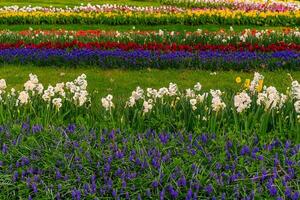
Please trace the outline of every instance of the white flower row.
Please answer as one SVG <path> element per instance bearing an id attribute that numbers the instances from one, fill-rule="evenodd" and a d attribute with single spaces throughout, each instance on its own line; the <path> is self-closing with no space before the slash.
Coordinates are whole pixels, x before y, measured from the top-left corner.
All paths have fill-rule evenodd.
<path id="1" fill-rule="evenodd" d="M 5 104 L 5 98 L 11 99 L 15 99 L 15 106 L 23 106 L 29 104 L 34 100 L 39 99 L 49 105 L 51 105 L 58 110 L 62 107 L 64 102 L 67 101 L 78 107 L 86 105 L 90 105 L 91 101 L 87 88 L 88 84 L 84 73 L 71 82 L 63 83 L 57 83 L 55 86 L 49 85 L 45 90 L 43 85 L 39 82 L 38 77 L 33 74 L 29 74 L 29 80 L 25 82 L 23 90 L 16 92 L 15 88 L 8 92 L 6 91 L 7 87 L 5 79 L 0 80 L 0 101 Z M 130 108 L 139 109 L 145 114 L 150 112 L 155 108 L 156 104 L 167 104 L 171 107 L 175 107 L 180 100 L 187 102 L 195 112 L 202 104 L 207 110 L 209 109 L 205 103 L 209 102 L 211 112 L 220 112 L 228 106 L 223 99 L 224 92 L 217 90 L 210 90 L 210 93 L 202 92 L 202 86 L 199 82 L 194 85 L 193 89 L 189 88 L 181 92 L 176 83 L 170 83 L 168 87 L 163 87 L 158 89 L 148 88 L 145 90 L 138 86 L 132 93 L 125 105 L 125 108 Z M 259 88 L 263 85 L 259 82 L 265 78 L 262 75 L 256 72 L 249 88 L 237 93 L 233 98 L 233 105 L 237 113 L 241 113 L 245 112 L 253 106 L 257 106 L 261 107 L 266 111 L 274 110 L 278 111 L 283 108 L 288 101 L 293 103 L 295 111 L 300 115 L 300 85 L 297 81 L 293 81 L 290 92 L 286 94 L 280 93 L 274 86 Z M 107 111 L 111 111 L 115 106 L 113 102 L 113 96 L 109 94 L 101 99 L 101 106 Z"/>
<path id="2" fill-rule="evenodd" d="M 147 6 L 145 7 L 139 6 L 119 5 L 113 4 L 93 5 L 89 4 L 85 5 L 81 4 L 83 5 L 71 7 L 67 6 L 63 8 L 56 7 L 50 6 L 51 7 L 32 6 L 30 5 L 21 7 L 17 5 L 9 6 L 5 6 L 0 8 L 0 13 L 1 11 L 8 12 L 6 11 L 15 12 L 17 11 L 22 12 L 34 12 L 38 11 L 45 12 L 97 12 L 118 11 L 124 11 L 145 12 L 159 12 L 163 11 L 164 12 L 173 11 L 182 12 L 184 9 L 171 6 L 162 6 L 158 7 L 152 6 Z"/>

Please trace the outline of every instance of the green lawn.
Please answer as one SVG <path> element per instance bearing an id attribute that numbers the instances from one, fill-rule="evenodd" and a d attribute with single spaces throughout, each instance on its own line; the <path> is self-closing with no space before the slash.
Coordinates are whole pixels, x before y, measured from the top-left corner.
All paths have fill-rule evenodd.
<path id="1" fill-rule="evenodd" d="M 240 75 L 243 80 L 247 78 L 253 79 L 253 73 L 233 72 L 217 72 L 217 75 L 210 75 L 211 72 L 207 71 L 187 70 L 105 70 L 94 68 L 59 68 L 23 66 L 8 66 L 0 68 L 0 78 L 5 78 L 9 87 L 16 87 L 17 89 L 21 89 L 23 84 L 28 78 L 28 73 L 34 73 L 38 75 L 41 82 L 46 86 L 50 83 L 52 84 L 63 81 L 68 81 L 72 80 L 82 73 L 87 74 L 90 90 L 98 90 L 100 95 L 111 93 L 115 96 L 121 97 L 123 96 L 128 97 L 133 89 L 137 86 L 159 88 L 157 87 L 167 86 L 171 82 L 177 83 L 182 89 L 192 87 L 198 80 L 203 86 L 204 90 L 214 89 L 218 88 L 223 90 L 226 89 L 232 89 L 237 90 L 240 86 L 235 83 L 235 78 Z M 273 85 L 283 92 L 291 83 L 286 71 L 278 71 L 276 72 L 262 72 L 265 77 L 266 85 Z M 295 79 L 300 80 L 300 72 L 290 72 Z"/>
<path id="2" fill-rule="evenodd" d="M 61 29 L 70 30 L 93 30 L 97 29 L 106 30 L 112 30 L 125 31 L 132 30 L 134 26 L 130 25 L 118 25 L 114 26 L 106 25 L 82 25 L 72 24 L 70 25 L 0 25 L 0 29 L 8 29 L 12 31 L 28 30 L 30 27 L 34 29 L 53 30 Z M 226 25 L 205 25 L 195 26 L 181 25 L 177 24 L 179 25 L 159 25 L 151 26 L 135 25 L 135 30 L 159 30 L 159 29 L 171 31 L 195 31 L 199 29 L 210 31 L 217 31 L 221 29 L 228 30 L 230 29 L 230 26 Z M 279 30 L 283 28 L 283 27 L 258 26 L 233 26 L 234 30 L 237 31 L 241 31 L 248 28 L 252 29 L 254 28 L 259 30 L 264 29 L 272 29 Z"/>
<path id="3" fill-rule="evenodd" d="M 26 6 L 30 5 L 35 6 L 48 6 L 65 7 L 66 5 L 71 6 L 77 6 L 81 4 L 81 3 L 88 4 L 86 3 L 97 4 L 117 4 L 122 5 L 126 4 L 126 5 L 147 6 L 159 6 L 160 4 L 158 0 L 107 0 L 0 0 L 0 6 L 8 6 L 13 5 Z"/>

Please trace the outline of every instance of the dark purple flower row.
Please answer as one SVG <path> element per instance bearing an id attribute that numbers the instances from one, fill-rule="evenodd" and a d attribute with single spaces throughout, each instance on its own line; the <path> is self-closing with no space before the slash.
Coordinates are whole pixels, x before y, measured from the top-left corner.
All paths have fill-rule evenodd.
<path id="1" fill-rule="evenodd" d="M 0 166 L 2 177 L 0 181 L 1 192 L 0 197 L 44 199 L 48 194 L 55 194 L 56 199 L 95 199 L 104 197 L 118 199 L 243 199 L 267 199 L 271 198 L 299 200 L 299 184 L 300 164 L 299 160 L 300 144 L 294 144 L 290 141 L 282 141 L 274 138 L 268 142 L 263 140 L 256 136 L 249 137 L 244 141 L 235 135 L 222 135 L 212 133 L 160 132 L 149 130 L 144 133 L 124 132 L 117 130 L 110 131 L 106 130 L 87 129 L 71 124 L 65 127 L 51 128 L 46 129 L 39 125 L 31 125 L 27 122 L 21 125 L 5 126 L 0 127 Z M 15 184 L 19 187 L 10 187 Z"/>
<path id="2" fill-rule="evenodd" d="M 123 68 L 144 68 L 148 67 L 155 68 L 189 68 L 212 69 L 243 69 L 264 68 L 271 69 L 286 68 L 299 69 L 300 59 L 300 52 L 292 51 L 282 51 L 269 53 L 265 52 L 251 52 L 247 51 L 237 52 L 201 51 L 195 53 L 183 51 L 169 52 L 165 52 L 142 50 L 125 51 L 117 49 L 113 50 L 81 49 L 68 50 L 58 49 L 35 49 L 16 48 L 12 49 L 6 49 L 0 50 L 0 64 L 28 64 L 53 66 L 67 66 L 90 65 L 108 68 L 112 68 L 116 67 Z"/>

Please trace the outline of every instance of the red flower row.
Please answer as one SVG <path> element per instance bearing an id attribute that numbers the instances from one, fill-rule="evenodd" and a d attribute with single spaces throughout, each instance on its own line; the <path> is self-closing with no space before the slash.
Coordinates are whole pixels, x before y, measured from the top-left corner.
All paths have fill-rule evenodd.
<path id="1" fill-rule="evenodd" d="M 0 49 L 15 48 L 32 48 L 59 49 L 77 48 L 96 49 L 120 49 L 129 51 L 130 50 L 149 50 L 166 51 L 164 52 L 173 51 L 190 51 L 188 52 L 197 51 L 203 51 L 207 50 L 214 51 L 241 51 L 245 50 L 250 51 L 273 52 L 276 51 L 291 50 L 300 51 L 300 44 L 288 43 L 280 42 L 272 44 L 266 45 L 267 46 L 256 44 L 249 44 L 242 43 L 237 45 L 231 44 L 197 44 L 193 45 L 177 44 L 152 43 L 140 44 L 132 42 L 125 43 L 111 42 L 92 42 L 84 43 L 75 40 L 71 42 L 43 42 L 36 44 L 30 43 L 26 43 L 22 41 L 15 43 L 0 43 Z"/>

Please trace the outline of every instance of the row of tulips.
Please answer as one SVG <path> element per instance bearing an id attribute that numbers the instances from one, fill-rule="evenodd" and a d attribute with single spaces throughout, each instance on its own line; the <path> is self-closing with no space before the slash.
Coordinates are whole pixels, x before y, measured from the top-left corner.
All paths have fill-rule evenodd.
<path id="1" fill-rule="evenodd" d="M 75 40 L 71 42 L 43 42 L 35 44 L 33 43 L 25 43 L 24 41 L 20 41 L 16 43 L 0 43 L 0 50 L 5 49 L 17 48 L 36 49 L 103 49 L 101 50 L 110 49 L 119 49 L 124 51 L 137 50 L 142 50 L 159 51 L 166 52 L 185 51 L 189 52 L 200 51 L 226 51 L 224 52 L 232 51 L 230 52 L 239 51 L 247 51 L 251 52 L 258 51 L 265 52 L 288 51 L 300 51 L 300 44 L 287 43 L 279 42 L 274 44 L 266 45 L 250 44 L 248 43 L 236 45 L 228 44 L 220 44 L 216 45 L 204 44 L 193 44 L 195 45 L 179 44 L 180 45 L 174 44 L 152 43 L 140 44 L 132 42 L 127 43 L 113 42 L 88 42 L 86 43 Z"/>
<path id="2" fill-rule="evenodd" d="M 244 10 L 254 10 L 275 11 L 282 12 L 290 10 L 299 10 L 300 6 L 300 4 L 296 1 L 286 1 L 288 2 L 280 1 L 263 1 L 243 0 L 160 0 L 161 3 L 167 5 L 171 5 L 183 7 L 202 8 L 226 8 Z"/>
<path id="3" fill-rule="evenodd" d="M 100 99 L 96 96 L 96 92 L 91 94 L 87 90 L 88 83 L 84 74 L 80 76 L 71 82 L 59 83 L 45 87 L 39 81 L 36 75 L 30 74 L 29 79 L 24 85 L 24 89 L 18 92 L 14 89 L 8 90 L 5 79 L 0 79 L 0 92 L 1 96 L 0 113 L 0 120 L 4 123 L 17 119 L 22 120 L 33 118 L 42 123 L 52 122 L 53 123 L 78 122 L 97 127 L 119 127 L 124 130 L 126 129 L 145 130 L 148 126 L 162 130 L 183 130 L 192 131 L 196 130 L 207 131 L 226 131 L 233 130 L 248 133 L 255 131 L 264 134 L 272 131 L 277 132 L 285 137 L 294 139 L 299 142 L 300 123 L 300 85 L 296 80 L 292 82 L 291 86 L 286 92 L 282 93 L 272 86 L 266 87 L 263 83 L 264 78 L 260 73 L 255 73 L 253 80 L 247 79 L 243 84 L 238 77 L 237 82 L 241 84 L 241 88 L 238 92 L 214 90 L 203 91 L 202 86 L 199 82 L 194 87 L 181 91 L 175 83 L 170 83 L 168 87 L 163 87 L 158 89 L 150 88 L 144 89 L 137 87 L 125 103 L 120 99 L 115 99 L 110 94 Z"/>
<path id="4" fill-rule="evenodd" d="M 261 11 L 283 12 L 290 11 L 296 11 L 300 10 L 300 5 L 297 1 L 291 2 L 269 1 L 271 2 L 257 2 L 249 0 L 246 1 L 242 0 L 178 0 L 160 0 L 162 4 L 167 4 L 173 6 L 163 6 L 155 7 L 151 6 L 145 7 L 136 6 L 120 5 L 111 4 L 95 5 L 90 4 L 78 6 L 71 7 L 65 6 L 64 8 L 52 7 L 29 6 L 19 7 L 18 5 L 12 6 L 7 6 L 0 8 L 0 11 L 5 11 L 14 12 L 18 11 L 27 12 L 34 12 L 38 11 L 47 12 L 108 12 L 112 11 L 133 12 L 166 12 L 164 13 L 172 12 L 174 13 L 179 12 L 183 12 L 189 9 L 179 7 L 190 7 L 212 9 L 222 9 L 227 8 L 237 10 L 252 11 L 250 10 Z"/>
<path id="5" fill-rule="evenodd" d="M 300 144 L 290 140 L 273 138 L 268 140 L 262 139 L 258 134 L 248 135 L 246 140 L 231 133 L 223 134 L 178 131 L 174 132 L 158 132 L 152 129 L 144 132 L 112 130 L 101 130 L 76 124 L 56 126 L 46 126 L 36 123 L 33 118 L 32 121 L 5 124 L 0 127 L 0 164 L 1 174 L 0 185 L 1 191 L 0 195 L 1 199 L 71 199 L 75 200 L 86 199 L 184 199 L 188 200 L 197 199 L 274 199 L 281 200 L 286 199 L 299 200 L 300 196 L 299 189 L 299 158 Z"/>
<path id="6" fill-rule="evenodd" d="M 74 40 L 82 43 L 95 42 L 129 43 L 135 43 L 142 45 L 152 43 L 184 45 L 195 46 L 196 44 L 211 45 L 238 45 L 249 44 L 262 46 L 266 46 L 278 43 L 287 44 L 287 45 L 300 44 L 300 31 L 297 29 L 271 30 L 264 30 L 246 29 L 240 32 L 235 32 L 233 26 L 228 32 L 223 30 L 215 32 L 204 31 L 200 29 L 192 32 L 181 32 L 158 30 L 160 31 L 141 31 L 133 30 L 124 32 L 114 31 L 95 30 L 79 31 L 55 30 L 37 30 L 13 31 L 5 30 L 0 32 L 0 43 L 19 43 L 17 42 L 36 44 L 47 42 L 72 43 Z"/>
<path id="7" fill-rule="evenodd" d="M 31 12 L 23 11 L 0 11 L 0 24 L 96 24 L 119 25 L 137 24 L 142 25 L 154 25 L 177 24 L 195 25 L 208 24 L 242 25 L 256 25 L 263 26 L 261 25 L 284 26 L 296 26 L 300 24 L 300 11 L 273 12 L 271 11 L 249 11 L 225 9 L 199 9 L 195 10 L 191 9 L 180 12 L 157 12 L 135 11 L 125 11 L 83 12 L 51 12 L 35 11 Z"/>

